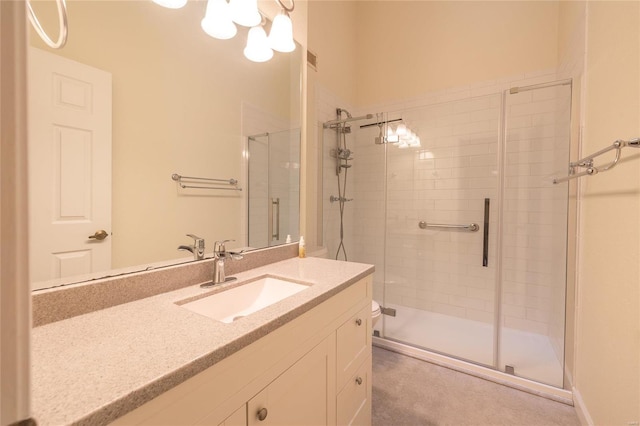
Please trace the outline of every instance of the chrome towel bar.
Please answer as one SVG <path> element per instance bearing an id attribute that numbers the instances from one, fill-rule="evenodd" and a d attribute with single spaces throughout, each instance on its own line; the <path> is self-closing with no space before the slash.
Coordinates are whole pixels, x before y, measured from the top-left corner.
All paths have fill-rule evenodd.
<path id="1" fill-rule="evenodd" d="M 475 223 L 472 223 L 468 225 L 460 225 L 442 224 L 428 223 L 424 221 L 419 221 L 418 225 L 420 229 L 434 228 L 451 229 L 458 229 L 467 231 L 472 232 L 477 232 L 479 229 L 479 225 Z"/>
<path id="2" fill-rule="evenodd" d="M 592 175 L 609 170 L 616 166 L 620 158 L 622 148 L 629 147 L 640 148 L 640 138 L 636 138 L 629 140 L 617 140 L 611 145 L 588 156 L 574 162 L 569 162 L 569 175 L 565 177 L 553 179 L 553 184 L 557 184 L 572 179 L 587 175 Z M 599 156 L 612 150 L 616 150 L 615 157 L 610 163 L 597 167 L 594 164 L 594 159 Z M 575 170 L 576 167 L 581 167 L 586 169 L 582 172 L 576 173 Z"/>
<path id="3" fill-rule="evenodd" d="M 181 188 L 200 189 L 210 189 L 231 190 L 242 191 L 242 188 L 238 187 L 238 181 L 235 179 L 222 179 L 198 177 L 183 176 L 175 173 L 170 177 L 179 184 Z M 200 183 L 200 185 L 193 185 L 189 183 Z M 231 187 L 223 186 L 225 185 L 229 185 Z"/>

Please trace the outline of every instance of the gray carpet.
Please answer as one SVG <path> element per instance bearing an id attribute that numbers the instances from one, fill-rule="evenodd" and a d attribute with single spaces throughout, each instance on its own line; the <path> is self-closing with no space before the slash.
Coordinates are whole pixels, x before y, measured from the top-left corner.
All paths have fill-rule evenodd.
<path id="1" fill-rule="evenodd" d="M 429 363 L 379 348 L 373 347 L 373 374 L 372 421 L 373 426 L 466 425 L 480 425 L 539 426 L 546 425 L 581 426 L 573 407 Z"/>

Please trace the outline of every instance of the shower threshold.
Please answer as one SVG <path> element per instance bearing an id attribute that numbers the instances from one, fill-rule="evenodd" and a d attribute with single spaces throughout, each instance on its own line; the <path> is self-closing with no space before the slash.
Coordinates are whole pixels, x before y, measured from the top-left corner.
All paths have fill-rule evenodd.
<path id="1" fill-rule="evenodd" d="M 573 406 L 573 395 L 571 391 L 566 390 L 508 374 L 486 367 L 433 352 L 420 348 L 408 345 L 389 339 L 374 336 L 372 339 L 373 345 L 382 348 L 405 355 L 460 372 L 484 379 L 532 394 Z"/>

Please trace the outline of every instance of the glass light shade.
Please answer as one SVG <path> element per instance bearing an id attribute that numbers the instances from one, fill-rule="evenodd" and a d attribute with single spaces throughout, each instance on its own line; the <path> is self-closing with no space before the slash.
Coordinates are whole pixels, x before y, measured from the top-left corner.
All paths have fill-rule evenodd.
<path id="1" fill-rule="evenodd" d="M 407 128 L 405 124 L 403 123 L 402 123 L 397 126 L 396 133 L 399 136 L 403 136 L 407 134 Z"/>
<path id="2" fill-rule="evenodd" d="M 246 58 L 254 62 L 265 62 L 269 60 L 273 57 L 273 51 L 269 45 L 266 33 L 261 25 L 250 28 L 248 35 L 247 44 L 244 50 L 244 54 Z"/>
<path id="3" fill-rule="evenodd" d="M 181 8 L 185 6 L 187 2 L 187 0 L 153 0 L 153 2 L 161 6 L 172 9 L 177 9 Z"/>
<path id="4" fill-rule="evenodd" d="M 282 12 L 276 16 L 273 21 L 268 39 L 272 49 L 281 52 L 287 53 L 295 50 L 295 44 L 293 40 L 292 26 L 292 22 L 289 16 L 284 12 Z"/>
<path id="5" fill-rule="evenodd" d="M 202 29 L 210 36 L 219 39 L 228 39 L 232 38 L 236 35 L 237 31 L 235 24 L 232 21 L 229 12 L 229 8 L 226 0 L 208 0 L 205 15 L 201 22 Z"/>
<path id="6" fill-rule="evenodd" d="M 229 7 L 231 18 L 237 24 L 248 27 L 253 27 L 259 25 L 262 21 L 262 17 L 258 9 L 257 0 L 230 0 Z"/>

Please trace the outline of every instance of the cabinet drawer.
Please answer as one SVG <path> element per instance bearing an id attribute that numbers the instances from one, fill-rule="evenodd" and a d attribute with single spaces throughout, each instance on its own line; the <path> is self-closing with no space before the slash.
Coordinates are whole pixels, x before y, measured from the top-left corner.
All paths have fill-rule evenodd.
<path id="1" fill-rule="evenodd" d="M 362 363 L 371 353 L 371 305 L 369 303 L 354 315 L 341 326 L 337 330 L 336 350 L 337 352 L 336 362 L 337 370 L 337 388 L 339 392 L 345 384 L 347 379 L 354 375 L 356 371 Z"/>
<path id="2" fill-rule="evenodd" d="M 371 425 L 371 357 L 368 357 L 349 379 L 337 398 L 337 425 Z"/>

